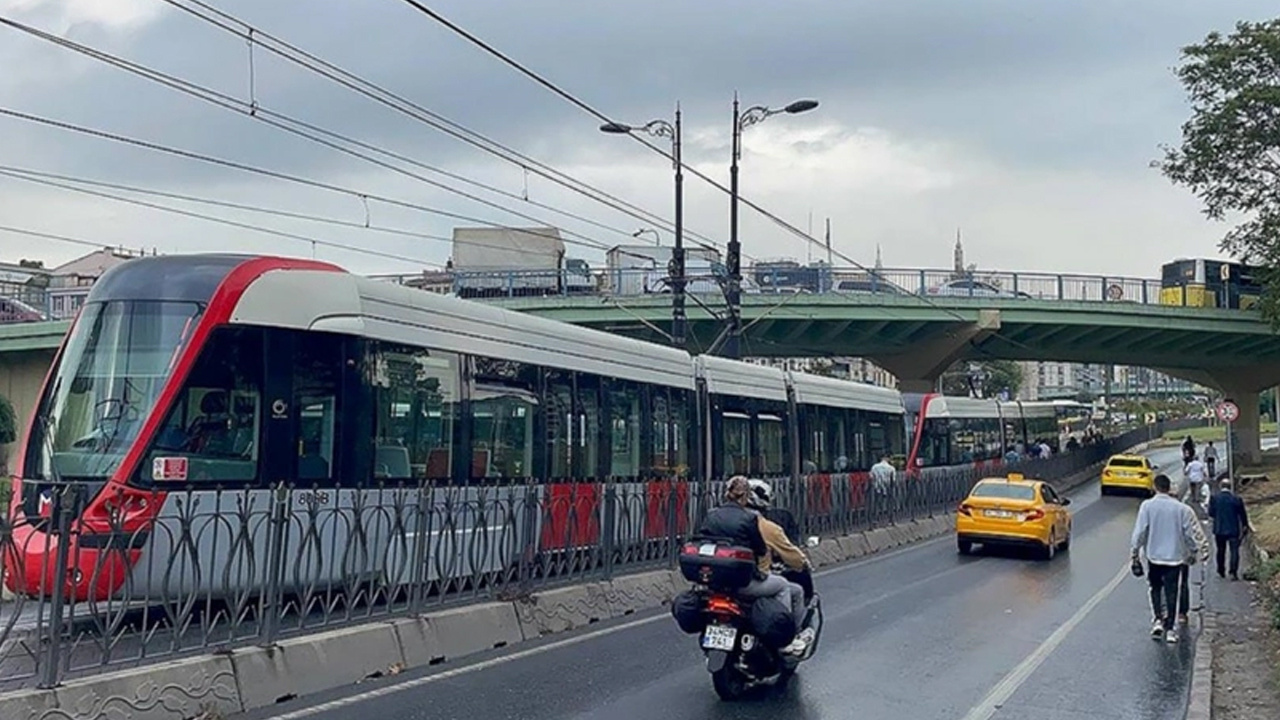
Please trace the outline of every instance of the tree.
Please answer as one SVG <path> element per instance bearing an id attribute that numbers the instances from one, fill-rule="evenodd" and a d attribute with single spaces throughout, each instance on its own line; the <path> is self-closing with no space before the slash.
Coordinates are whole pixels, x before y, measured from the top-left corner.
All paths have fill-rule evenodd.
<path id="1" fill-rule="evenodd" d="M 1023 382 L 1023 370 L 1016 362 L 1005 360 L 991 360 L 989 361 L 960 361 L 947 370 L 942 377 L 943 392 L 948 395 L 992 397 L 997 397 L 1003 392 L 1007 392 L 1009 398 L 1015 398 Z"/>
<path id="2" fill-rule="evenodd" d="M 0 447 L 16 441 L 18 432 L 18 425 L 15 411 L 11 403 L 4 395 L 0 395 Z"/>
<path id="3" fill-rule="evenodd" d="M 1191 117 L 1182 127 L 1182 145 L 1177 148 L 1162 147 L 1164 158 L 1152 163 L 1174 183 L 1189 187 L 1204 204 L 1204 215 L 1219 222 L 1237 216 L 1242 221 L 1226 233 L 1219 247 L 1237 259 L 1258 267 L 1257 278 L 1264 288 L 1260 306 L 1264 317 L 1280 328 L 1280 18 L 1257 23 L 1239 22 L 1230 36 L 1212 31 L 1200 44 L 1184 47 L 1176 74 L 1187 92 L 1192 109 Z"/>

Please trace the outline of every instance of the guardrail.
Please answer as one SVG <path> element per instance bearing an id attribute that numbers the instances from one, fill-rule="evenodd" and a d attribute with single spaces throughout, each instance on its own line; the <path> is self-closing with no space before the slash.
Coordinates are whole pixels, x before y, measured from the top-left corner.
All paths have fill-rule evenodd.
<path id="1" fill-rule="evenodd" d="M 819 268 L 744 270 L 743 292 L 749 294 L 798 293 L 849 295 L 1003 298 L 1093 302 L 1120 302 L 1161 305 L 1161 280 L 1100 274 L 1062 274 L 1031 272 L 977 271 L 964 273 L 935 269 L 882 269 L 871 271 L 855 268 Z M 461 297 L 482 298 L 594 295 L 621 297 L 669 294 L 671 283 L 665 268 L 608 270 L 585 276 L 564 271 L 515 270 L 490 272 L 453 272 L 453 292 Z M 686 274 L 686 289 L 690 294 L 719 295 L 725 278 L 723 267 L 712 267 L 703 272 L 692 270 Z M 1216 297 L 1216 307 L 1238 307 L 1239 298 Z M 1178 293 L 1176 301 L 1180 305 L 1195 294 Z"/>
<path id="2" fill-rule="evenodd" d="M 33 684 L 48 688 L 74 676 L 241 645 L 271 645 L 281 638 L 374 619 L 415 614 L 443 605 L 521 597 L 546 586 L 612 578 L 616 574 L 673 564 L 681 543 L 721 496 L 724 483 L 616 480 L 558 484 L 514 480 L 477 486 L 428 483 L 322 489 L 288 484 L 260 490 L 186 490 L 118 498 L 116 507 L 160 508 L 147 526 L 127 531 L 116 514 L 106 527 L 84 521 L 80 512 L 87 499 L 85 485 L 65 484 L 48 489 L 48 512 L 33 522 L 20 507 L 0 521 L 0 553 L 13 594 L 0 605 L 0 689 Z M 877 490 L 864 472 L 774 480 L 779 505 L 793 512 L 804 535 L 836 536 L 950 511 L 992 467 L 922 472 Z M 1101 461 L 1107 455 L 1200 421 L 1183 421 L 1141 428 L 1049 459 L 1024 461 L 1006 469 L 1049 480 L 1064 479 Z"/>

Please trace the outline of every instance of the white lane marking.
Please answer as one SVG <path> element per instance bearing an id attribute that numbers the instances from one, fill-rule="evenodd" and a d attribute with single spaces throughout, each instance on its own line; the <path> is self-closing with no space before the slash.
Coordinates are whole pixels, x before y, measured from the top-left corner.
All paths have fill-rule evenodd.
<path id="1" fill-rule="evenodd" d="M 468 673 L 480 671 L 547 652 L 638 627 L 670 617 L 667 613 L 663 613 L 598 630 L 472 664 L 320 704 L 273 716 L 270 720 L 297 720 L 391 694 L 420 687 Z M 899 556 L 946 538 L 939 538 L 911 545 L 845 565 L 832 568 L 815 573 L 816 578 L 869 565 Z M 901 592 L 915 586 L 918 582 L 897 590 Z"/>
<path id="2" fill-rule="evenodd" d="M 1093 596 L 1068 620 L 1056 630 L 1035 650 L 1019 663 L 1015 668 L 996 684 L 984 699 L 964 716 L 963 720 L 989 720 L 1012 696 L 1065 639 L 1086 617 L 1092 610 L 1104 600 L 1123 582 L 1131 570 L 1126 564 L 1106 585 Z"/>

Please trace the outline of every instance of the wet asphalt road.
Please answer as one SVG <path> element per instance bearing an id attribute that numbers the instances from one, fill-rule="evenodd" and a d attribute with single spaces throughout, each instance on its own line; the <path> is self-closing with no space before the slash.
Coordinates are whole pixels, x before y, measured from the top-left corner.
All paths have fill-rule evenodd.
<path id="1" fill-rule="evenodd" d="M 1015 555 L 958 556 L 951 536 L 825 572 L 817 580 L 827 615 L 819 653 L 802 667 L 790 686 L 741 703 L 725 704 L 715 696 L 695 637 L 683 635 L 665 613 L 590 627 L 586 632 L 492 653 L 466 664 L 442 666 L 295 701 L 242 717 L 329 720 L 394 720 L 602 718 L 621 720 L 732 718 L 902 720 L 1058 720 L 1162 719 L 1184 717 L 1193 643 L 1170 646 L 1148 639 L 1150 616 L 1145 582 L 1127 575 L 1128 540 L 1139 499 L 1099 497 L 1095 483 L 1074 493 L 1075 531 L 1071 550 L 1048 564 Z M 1178 466 L 1178 450 L 1155 450 L 1153 458 L 1167 469 Z M 1199 588 L 1193 588 L 1193 606 L 1199 603 Z"/>

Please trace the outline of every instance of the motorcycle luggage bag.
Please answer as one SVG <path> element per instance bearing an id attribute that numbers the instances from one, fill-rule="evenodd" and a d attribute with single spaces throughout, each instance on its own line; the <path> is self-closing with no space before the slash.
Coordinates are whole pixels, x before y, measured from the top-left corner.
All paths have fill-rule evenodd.
<path id="1" fill-rule="evenodd" d="M 722 542 L 704 541 L 693 541 L 683 545 L 679 558 L 679 563 L 682 574 L 689 581 L 722 591 L 736 591 L 745 587 L 756 577 L 757 569 L 756 559 L 751 549 Z"/>
<path id="2" fill-rule="evenodd" d="M 750 623 L 753 631 L 768 648 L 779 649 L 784 647 L 793 641 L 798 631 L 792 610 L 774 597 L 760 597 L 753 602 L 750 612 Z"/>
<path id="3" fill-rule="evenodd" d="M 678 594 L 673 598 L 671 606 L 671 613 L 680 629 L 687 634 L 699 634 L 704 630 L 707 624 L 707 619 L 703 610 L 704 599 L 702 595 L 692 590 L 687 590 Z"/>

